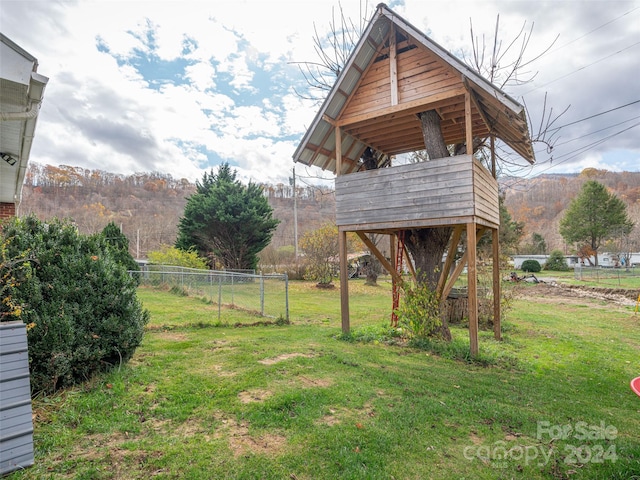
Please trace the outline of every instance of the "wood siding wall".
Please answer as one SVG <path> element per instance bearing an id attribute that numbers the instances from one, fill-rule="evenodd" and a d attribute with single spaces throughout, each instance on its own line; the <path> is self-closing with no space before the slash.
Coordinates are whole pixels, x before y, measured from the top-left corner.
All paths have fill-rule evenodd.
<path id="1" fill-rule="evenodd" d="M 415 227 L 426 227 L 461 224 L 465 224 L 472 221 L 492 227 L 499 226 L 498 183 L 481 164 L 470 156 L 463 155 L 425 162 L 344 175 L 336 177 L 336 223 L 341 229 L 350 231 L 385 230 Z"/>
<path id="2" fill-rule="evenodd" d="M 462 80 L 451 67 L 447 66 L 432 53 L 422 47 L 415 48 L 403 51 L 408 45 L 404 42 L 397 47 L 402 52 L 397 55 L 397 76 L 398 100 L 400 104 L 416 101 L 432 95 L 449 91 L 458 92 L 463 86 Z M 366 74 L 343 114 L 341 118 L 346 119 L 362 114 L 366 114 L 389 107 L 391 103 L 390 84 L 390 58 L 386 57 L 374 63 Z"/>
<path id="3" fill-rule="evenodd" d="M 34 464 L 33 439 L 33 431 L 28 353 L 26 326 L 21 322 L 0 323 L 0 475 L 30 466 Z"/>

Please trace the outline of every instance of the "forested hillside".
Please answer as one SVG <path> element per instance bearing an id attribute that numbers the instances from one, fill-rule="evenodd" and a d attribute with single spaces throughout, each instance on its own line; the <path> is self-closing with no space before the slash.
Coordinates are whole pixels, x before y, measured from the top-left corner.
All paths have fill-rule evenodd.
<path id="1" fill-rule="evenodd" d="M 129 239 L 131 254 L 144 259 L 148 251 L 157 249 L 163 244 L 173 244 L 176 238 L 178 221 L 182 214 L 187 197 L 195 191 L 195 185 L 184 179 L 175 179 L 170 175 L 155 173 L 140 173 L 126 176 L 103 171 L 64 166 L 60 167 L 31 163 L 27 173 L 19 215 L 34 213 L 41 219 L 56 217 L 73 219 L 82 233 L 93 233 L 101 230 L 109 221 L 114 221 Z M 565 244 L 558 232 L 558 225 L 567 207 L 586 180 L 593 179 L 603 183 L 627 205 L 628 212 L 636 225 L 640 225 L 640 172 L 611 172 L 587 168 L 579 175 L 543 175 L 529 179 L 507 177 L 500 179 L 501 189 L 505 195 L 505 203 L 514 220 L 524 223 L 525 235 L 521 244 L 526 244 L 534 232 L 543 236 L 549 250 L 556 248 L 565 249 Z M 335 217 L 335 199 L 332 191 L 316 187 L 305 186 L 297 188 L 298 237 Z M 280 223 L 274 235 L 271 248 L 276 248 L 294 244 L 294 200 L 293 189 L 289 184 L 264 185 L 264 191 Z M 640 248 L 640 226 L 632 233 Z"/>
<path id="2" fill-rule="evenodd" d="M 559 233 L 559 222 L 563 218 L 565 210 L 587 180 L 595 180 L 607 186 L 609 190 L 617 195 L 627 205 L 627 212 L 636 225 L 632 235 L 636 243 L 636 248 L 640 249 L 640 172 L 612 172 L 590 168 L 584 170 L 579 174 L 564 174 L 542 175 L 529 179 L 525 179 L 509 177 L 500 179 L 501 190 L 505 195 L 505 203 L 514 220 L 525 223 L 525 234 L 522 243 L 529 241 L 532 234 L 538 233 L 545 239 L 548 249 L 558 249 L 565 250 L 565 243 Z"/>
<path id="3" fill-rule="evenodd" d="M 112 221 L 119 225 L 128 238 L 132 255 L 144 259 L 149 251 L 156 250 L 163 244 L 172 245 L 176 239 L 178 222 L 183 213 L 186 200 L 195 190 L 195 185 L 184 179 L 176 179 L 167 174 L 153 173 L 138 173 L 131 175 L 120 175 L 98 170 L 89 170 L 78 167 L 42 165 L 30 162 L 18 215 L 36 214 L 41 220 L 53 217 L 73 219 L 81 233 L 94 233 L 102 230 L 106 224 Z M 322 188 L 305 186 L 297 188 L 298 235 L 334 219 L 335 203 L 333 192 Z M 274 210 L 274 216 L 281 221 L 271 242 L 274 248 L 294 244 L 294 211 L 293 188 L 287 184 L 264 185 L 264 192 Z"/>

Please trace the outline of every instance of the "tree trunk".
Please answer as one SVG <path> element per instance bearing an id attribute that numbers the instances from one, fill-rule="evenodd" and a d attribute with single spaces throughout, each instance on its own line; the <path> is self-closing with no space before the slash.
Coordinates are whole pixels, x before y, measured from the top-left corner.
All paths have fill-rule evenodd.
<path id="1" fill-rule="evenodd" d="M 449 226 L 424 229 L 410 229 L 405 232 L 405 245 L 412 257 L 418 278 L 418 282 L 426 282 L 430 290 L 435 291 L 442 266 L 442 259 L 448 245 L 453 229 Z M 434 110 L 419 113 L 426 150 L 430 160 L 449 157 L 449 153 L 441 131 L 439 114 Z M 446 318 L 443 318 L 440 334 L 444 339 L 451 340 L 451 335 Z"/>
<path id="2" fill-rule="evenodd" d="M 442 259 L 448 245 L 453 229 L 450 227 L 437 227 L 439 228 L 419 229 L 415 229 L 407 230 L 405 234 L 405 246 L 413 258 L 418 282 L 427 284 L 428 289 L 435 292 L 442 266 Z M 446 317 L 441 316 L 442 324 L 438 335 L 447 341 L 451 341 L 451 335 Z M 440 306 L 444 305 L 444 299 L 440 299 Z"/>
<path id="3" fill-rule="evenodd" d="M 413 258 L 416 271 L 417 278 L 420 283 L 426 283 L 430 290 L 435 291 L 437 286 L 442 266 L 442 260 L 443 256 L 446 251 L 453 229 L 450 227 L 437 227 L 439 228 L 417 229 L 407 230 L 405 234 L 405 246 Z"/>
<path id="4" fill-rule="evenodd" d="M 430 160 L 448 157 L 449 153 L 442 134 L 439 114 L 434 110 L 429 110 L 431 111 L 422 112 L 419 116 L 421 123 L 426 150 Z"/>

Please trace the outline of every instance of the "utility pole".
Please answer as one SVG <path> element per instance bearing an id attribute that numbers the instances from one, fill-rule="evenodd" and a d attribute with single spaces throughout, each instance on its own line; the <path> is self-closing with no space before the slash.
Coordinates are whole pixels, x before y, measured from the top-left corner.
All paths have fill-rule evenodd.
<path id="1" fill-rule="evenodd" d="M 297 263 L 298 257 L 298 231 L 297 208 L 297 199 L 296 184 L 296 180 L 295 165 L 293 168 L 293 187 L 294 209 L 294 238 L 295 258 Z"/>

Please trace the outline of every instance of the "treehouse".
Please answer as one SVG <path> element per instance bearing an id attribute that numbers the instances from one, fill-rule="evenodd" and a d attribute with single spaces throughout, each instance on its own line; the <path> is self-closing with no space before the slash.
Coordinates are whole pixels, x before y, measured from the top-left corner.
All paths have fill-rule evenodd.
<path id="1" fill-rule="evenodd" d="M 532 164 L 534 157 L 524 107 L 468 67 L 381 3 L 294 154 L 294 161 L 335 173 L 336 222 L 339 229 L 342 330 L 349 332 L 349 309 L 346 234 L 355 231 L 391 275 L 394 282 L 394 308 L 397 302 L 403 259 L 415 277 L 415 267 L 405 248 L 404 232 L 443 229 L 449 233 L 444 264 L 440 266 L 436 290 L 445 299 L 466 265 L 468 276 L 468 311 L 471 354 L 478 353 L 477 241 L 488 229 L 492 238 L 494 335 L 500 339 L 500 287 L 498 233 L 500 220 L 495 146 L 497 140 Z M 394 164 L 403 155 L 427 149 L 434 139 L 449 147 L 444 154 L 419 163 Z M 392 236 L 392 259 L 387 261 L 370 239 L 371 232 Z M 486 166 L 473 155 L 481 145 L 489 145 L 491 154 Z M 452 262 L 466 234 L 465 251 L 457 265 Z M 433 122 L 424 112 L 437 113 Z M 448 151 L 461 154 L 448 155 Z"/>

